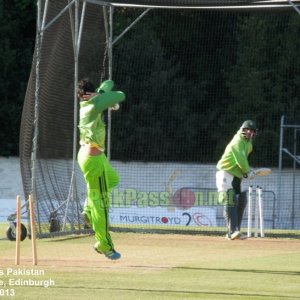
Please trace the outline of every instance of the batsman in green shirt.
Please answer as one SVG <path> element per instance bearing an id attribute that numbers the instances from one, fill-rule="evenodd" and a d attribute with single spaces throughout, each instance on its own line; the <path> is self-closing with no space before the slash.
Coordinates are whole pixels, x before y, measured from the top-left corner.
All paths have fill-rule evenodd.
<path id="1" fill-rule="evenodd" d="M 96 90 L 94 86 L 87 77 L 79 81 L 77 91 L 80 102 L 80 119 L 79 123 L 80 137 L 80 149 L 78 153 L 78 162 L 83 174 L 87 188 L 87 196 L 83 213 L 85 219 L 92 227 L 95 233 L 96 242 L 94 249 L 99 253 L 104 255 L 108 258 L 114 260 L 118 259 L 122 256 L 115 249 L 109 231 L 109 191 L 119 183 L 119 177 L 117 173 L 110 164 L 105 154 L 105 141 L 106 131 L 105 124 L 103 120 L 103 112 L 110 107 L 115 111 L 118 107 L 118 103 L 125 100 L 125 94 L 120 91 L 113 91 L 114 82 L 111 80 L 104 81 Z"/>
<path id="2" fill-rule="evenodd" d="M 216 182 L 219 194 L 219 203 L 224 205 L 224 217 L 227 224 L 228 230 L 226 237 L 231 240 L 245 238 L 245 236 L 241 234 L 240 229 L 244 211 L 247 203 L 247 197 L 245 192 L 241 192 L 241 183 L 243 178 L 253 179 L 255 175 L 254 171 L 250 167 L 248 161 L 248 157 L 252 150 L 253 149 L 252 142 L 257 133 L 257 130 L 255 122 L 251 120 L 247 120 L 242 125 L 231 141 L 227 146 L 224 153 L 219 161 L 217 165 Z"/>

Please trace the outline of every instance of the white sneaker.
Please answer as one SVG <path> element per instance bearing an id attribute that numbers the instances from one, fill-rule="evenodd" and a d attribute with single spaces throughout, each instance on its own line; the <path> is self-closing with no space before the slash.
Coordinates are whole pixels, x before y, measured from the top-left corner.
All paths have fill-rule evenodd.
<path id="1" fill-rule="evenodd" d="M 232 240 L 239 239 L 241 235 L 240 231 L 235 231 L 231 234 L 230 239 Z"/>
<path id="2" fill-rule="evenodd" d="M 226 234 L 225 238 L 228 240 L 233 240 L 235 239 L 244 240 L 248 238 L 248 236 L 244 234 L 240 233 L 241 234 L 237 237 L 233 238 L 233 236 L 232 234 L 230 238 L 229 234 Z"/>

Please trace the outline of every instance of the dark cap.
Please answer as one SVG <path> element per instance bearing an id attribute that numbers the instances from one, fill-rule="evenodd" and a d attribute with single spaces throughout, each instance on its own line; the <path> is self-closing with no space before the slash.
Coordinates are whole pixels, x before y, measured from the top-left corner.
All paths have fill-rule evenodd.
<path id="1" fill-rule="evenodd" d="M 254 121 L 250 120 L 246 120 L 246 122 L 245 120 L 241 127 L 242 129 L 246 128 L 254 130 L 257 130 L 256 123 Z"/>

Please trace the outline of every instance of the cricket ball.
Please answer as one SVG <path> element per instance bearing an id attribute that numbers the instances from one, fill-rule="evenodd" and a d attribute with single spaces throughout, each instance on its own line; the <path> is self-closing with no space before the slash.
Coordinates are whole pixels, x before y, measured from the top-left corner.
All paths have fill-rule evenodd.
<path id="1" fill-rule="evenodd" d="M 119 104 L 116 104 L 110 108 L 115 111 L 119 110 L 120 106 Z"/>

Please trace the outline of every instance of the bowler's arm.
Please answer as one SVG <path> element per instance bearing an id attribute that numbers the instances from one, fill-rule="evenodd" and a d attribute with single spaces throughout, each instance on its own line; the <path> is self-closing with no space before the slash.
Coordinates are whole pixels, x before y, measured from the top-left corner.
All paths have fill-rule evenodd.
<path id="1" fill-rule="evenodd" d="M 118 103 L 123 102 L 125 99 L 125 95 L 123 92 L 119 91 L 111 91 L 107 92 L 99 94 L 93 98 L 93 101 L 95 105 L 96 110 L 99 112 L 101 112 L 113 106 Z"/>

